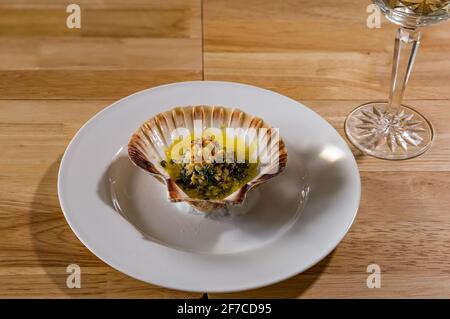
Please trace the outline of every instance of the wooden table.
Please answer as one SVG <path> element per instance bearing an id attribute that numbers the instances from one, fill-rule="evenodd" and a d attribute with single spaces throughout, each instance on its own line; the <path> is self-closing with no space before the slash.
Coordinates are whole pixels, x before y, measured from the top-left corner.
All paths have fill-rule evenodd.
<path id="1" fill-rule="evenodd" d="M 67 29 L 66 24 L 66 7 L 70 0 L 0 0 L 0 297 L 159 297 L 200 298 L 201 294 L 169 290 L 134 280 L 104 264 L 81 244 L 67 225 L 59 207 L 56 189 L 57 173 L 61 157 L 70 139 L 85 121 L 115 100 L 142 89 L 165 83 L 187 80 L 226 80 L 248 83 L 274 90 L 300 101 L 323 116 L 342 134 L 343 120 L 350 110 L 365 101 L 387 98 L 395 27 L 383 19 L 381 29 L 369 29 L 366 25 L 368 1 L 352 0 L 285 0 L 281 1 L 267 0 L 78 0 L 82 13 L 82 29 Z M 355 223 L 338 248 L 320 263 L 302 274 L 266 288 L 231 294 L 210 294 L 209 297 L 450 297 L 450 59 L 450 23 L 436 26 L 425 30 L 420 51 L 406 95 L 407 100 L 432 121 L 436 131 L 436 140 L 430 151 L 417 159 L 400 162 L 389 162 L 366 157 L 355 151 L 362 177 L 362 201 Z M 66 266 L 77 262 L 82 268 L 82 289 L 68 289 L 66 285 Z M 366 267 L 373 263 L 381 265 L 381 289 L 368 289 Z"/>

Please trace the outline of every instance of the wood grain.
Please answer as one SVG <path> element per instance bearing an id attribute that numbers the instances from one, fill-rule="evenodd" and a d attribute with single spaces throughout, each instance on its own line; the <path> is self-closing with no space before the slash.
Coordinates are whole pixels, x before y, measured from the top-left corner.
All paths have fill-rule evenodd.
<path id="1" fill-rule="evenodd" d="M 53 0 L 46 2 L 24 1 L 14 2 L 6 1 L 0 2 L 0 37 L 2 44 L 0 51 L 0 98 L 5 99 L 117 99 L 146 88 L 165 83 L 202 78 L 201 0 L 178 1 L 142 1 L 134 0 L 129 3 L 94 1 L 84 1 L 80 3 L 82 27 L 78 29 L 67 29 L 66 24 L 66 1 Z"/>
<path id="2" fill-rule="evenodd" d="M 78 30 L 67 29 L 65 23 L 67 2 L 62 0 L 30 1 L 0 1 L 0 91 L 0 217 L 0 297 L 65 298 L 77 297 L 102 298 L 132 297 L 141 298 L 199 298 L 201 294 L 176 291 L 147 284 L 124 275 L 105 264 L 84 247 L 70 229 L 60 210 L 56 187 L 57 174 L 61 157 L 70 140 L 79 128 L 93 115 L 117 99 L 139 90 L 161 84 L 186 80 L 202 79 L 202 67 L 200 1 L 159 0 L 153 1 L 76 1 L 82 7 L 82 28 Z M 66 285 L 66 266 L 77 263 L 82 269 L 81 289 L 69 289 Z"/>
<path id="3" fill-rule="evenodd" d="M 362 172 L 362 198 L 356 221 L 347 235 L 335 251 L 322 262 L 304 273 L 280 283 L 264 288 L 241 293 L 227 294 L 209 294 L 213 298 L 243 298 L 248 297 L 275 298 L 280 297 L 301 298 L 379 297 L 448 297 L 450 280 L 448 252 L 450 248 L 450 217 L 445 208 L 450 206 L 450 199 L 447 195 L 449 172 L 409 172 L 405 174 L 397 172 Z M 368 289 L 366 285 L 367 274 L 366 269 L 372 262 L 381 266 L 381 289 Z"/>
<path id="4" fill-rule="evenodd" d="M 204 3 L 205 78 L 244 82 L 275 90 L 299 100 L 315 99 L 359 99 L 366 100 L 387 98 L 390 77 L 394 40 L 396 27 L 384 19 L 380 29 L 369 29 L 366 25 L 368 1 L 341 0 L 343 1 L 327 0 L 322 1 L 306 0 L 300 1 L 292 0 L 282 1 L 260 0 L 238 1 L 211 0 Z M 450 51 L 450 24 L 442 24 L 425 30 L 414 70 L 406 94 L 407 99 L 450 99 L 448 86 L 450 79 L 450 62 L 444 52 Z"/>
<path id="5" fill-rule="evenodd" d="M 436 131 L 436 138 L 432 147 L 426 154 L 413 160 L 394 162 L 369 158 L 352 148 L 361 172 L 362 184 L 361 205 L 354 225 L 336 250 L 320 263 L 307 271 L 283 282 L 260 289 L 229 294 L 208 294 L 212 298 L 330 298 L 351 297 L 355 298 L 404 297 L 450 297 L 450 216 L 450 198 L 447 193 L 450 186 L 450 126 L 450 65 L 445 53 L 450 49 L 450 24 L 442 24 L 425 30 L 418 57 L 406 95 L 406 103 L 416 108 L 430 119 Z M 386 99 L 388 94 L 395 27 L 384 20 L 380 29 L 370 29 L 366 27 L 368 1 L 316 1 L 212 0 L 204 3 L 204 48 L 205 80 L 218 79 L 249 83 L 277 91 L 302 102 L 328 120 L 342 136 L 345 117 L 356 106 L 372 99 Z M 377 263 L 381 268 L 382 289 L 368 289 L 366 285 L 368 264 Z"/>
<path id="6" fill-rule="evenodd" d="M 56 181 L 60 159 L 69 141 L 85 121 L 115 100 L 139 90 L 164 83 L 200 79 L 245 82 L 274 90 L 300 101 L 327 119 L 342 136 L 345 116 L 356 106 L 371 99 L 386 99 L 388 90 L 395 26 L 384 20 L 380 29 L 367 29 L 366 24 L 368 1 L 347 0 L 301 1 L 246 0 L 151 0 L 78 0 L 82 10 L 82 29 L 69 31 L 65 25 L 67 1 L 61 0 L 1 0 L 0 8 L 0 148 L 0 297 L 77 297 L 198 298 L 202 295 L 161 288 L 132 279 L 104 264 L 81 244 L 67 225 L 58 203 Z M 425 29 L 419 54 L 406 95 L 407 101 L 431 120 L 437 133 L 432 147 L 425 155 L 409 161 L 387 162 L 367 157 L 352 148 L 359 165 L 362 181 L 362 201 L 356 221 L 338 248 L 320 263 L 302 274 L 269 287 L 232 294 L 209 294 L 211 298 L 224 297 L 293 298 L 312 297 L 450 297 L 450 198 L 448 194 L 450 182 L 450 63 L 446 54 L 450 49 L 450 23 Z M 68 289 L 66 285 L 66 266 L 72 263 L 80 264 L 83 272 L 81 289 Z M 382 289 L 368 289 L 366 267 L 372 263 L 380 264 L 382 272 Z"/>
<path id="7" fill-rule="evenodd" d="M 199 298 L 200 294 L 185 293 L 153 286 L 133 279 L 118 272 L 102 262 L 80 243 L 68 226 L 60 209 L 56 187 L 57 175 L 60 159 L 69 141 L 83 123 L 111 102 L 107 101 L 4 101 L 0 102 L 0 143 L 3 151 L 0 157 L 0 235 L 2 239 L 0 246 L 0 297 L 118 297 Z M 82 289 L 68 289 L 66 285 L 67 274 L 66 267 L 74 262 L 82 268 Z"/>

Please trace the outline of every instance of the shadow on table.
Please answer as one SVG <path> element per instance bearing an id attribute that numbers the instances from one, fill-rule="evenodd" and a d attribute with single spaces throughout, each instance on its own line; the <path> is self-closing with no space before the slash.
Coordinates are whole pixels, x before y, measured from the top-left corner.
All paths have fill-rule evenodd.
<path id="1" fill-rule="evenodd" d="M 155 286 L 139 281 L 115 271 L 98 258 L 83 245 L 69 227 L 60 207 L 57 192 L 57 177 L 61 159 L 61 155 L 46 171 L 36 188 L 30 210 L 30 234 L 38 261 L 48 277 L 54 283 L 54 287 L 43 281 L 41 292 L 40 281 L 34 288 L 37 296 L 54 297 L 80 297 L 84 298 L 101 297 L 122 297 L 133 296 L 139 298 L 145 297 L 174 298 L 186 298 L 187 293 L 180 292 L 173 290 Z M 82 272 L 80 289 L 68 289 L 66 282 L 69 274 L 66 270 L 70 264 L 76 264 L 80 266 Z"/>
<path id="2" fill-rule="evenodd" d="M 48 291 L 42 291 L 42 294 L 48 296 L 87 296 L 87 294 L 100 293 L 99 283 L 93 284 L 89 282 L 89 275 L 82 274 L 82 284 L 80 289 L 68 289 L 66 282 L 69 274 L 66 270 L 69 265 L 76 264 L 82 267 L 100 267 L 104 265 L 101 261 L 94 257 L 80 242 L 71 230 L 65 219 L 60 207 L 57 192 L 57 177 L 61 157 L 49 167 L 40 181 L 35 191 L 30 211 L 30 232 L 33 242 L 35 252 L 43 268 L 48 276 L 56 285 L 57 289 L 50 287 Z"/>
<path id="3" fill-rule="evenodd" d="M 334 251 L 320 262 L 308 270 L 298 275 L 272 285 L 261 288 L 241 292 L 226 294 L 217 294 L 215 297 L 214 294 L 210 294 L 210 298 L 218 297 L 223 298 L 237 298 L 241 299 L 250 298 L 264 298 L 287 299 L 301 298 L 304 293 L 308 290 L 321 275 L 324 272 L 332 258 Z"/>

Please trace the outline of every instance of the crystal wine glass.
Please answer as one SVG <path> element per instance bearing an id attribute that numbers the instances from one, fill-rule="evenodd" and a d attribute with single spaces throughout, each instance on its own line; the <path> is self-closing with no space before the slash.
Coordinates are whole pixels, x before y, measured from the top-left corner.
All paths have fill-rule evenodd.
<path id="1" fill-rule="evenodd" d="M 382 159 L 397 160 L 413 158 L 425 152 L 431 145 L 434 135 L 431 123 L 423 116 L 412 108 L 402 104 L 403 96 L 419 46 L 421 34 L 421 27 L 437 23 L 446 20 L 450 17 L 450 0 L 373 0 L 379 7 L 388 20 L 400 26 L 396 35 L 389 100 L 369 102 L 359 106 L 350 113 L 345 122 L 345 131 L 348 138 L 353 145 L 366 154 Z"/>

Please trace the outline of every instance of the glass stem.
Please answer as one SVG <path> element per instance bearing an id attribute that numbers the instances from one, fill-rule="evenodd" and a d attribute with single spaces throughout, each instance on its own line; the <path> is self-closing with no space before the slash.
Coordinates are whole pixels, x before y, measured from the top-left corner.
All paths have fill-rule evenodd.
<path id="1" fill-rule="evenodd" d="M 403 96 L 414 62 L 420 42 L 421 32 L 416 29 L 399 28 L 396 35 L 393 64 L 392 70 L 391 87 L 387 112 L 394 112 L 399 111 Z"/>

